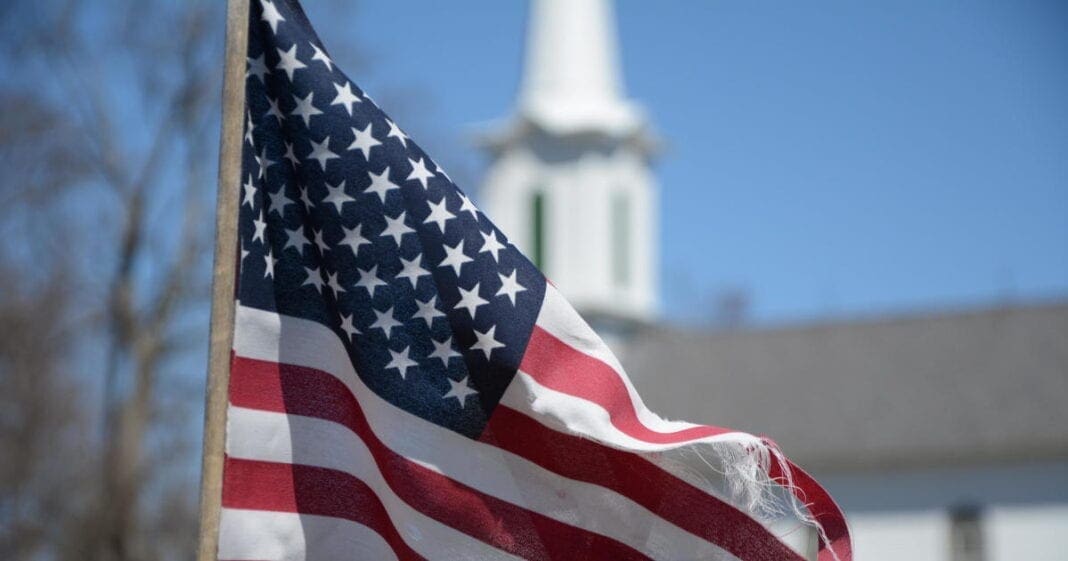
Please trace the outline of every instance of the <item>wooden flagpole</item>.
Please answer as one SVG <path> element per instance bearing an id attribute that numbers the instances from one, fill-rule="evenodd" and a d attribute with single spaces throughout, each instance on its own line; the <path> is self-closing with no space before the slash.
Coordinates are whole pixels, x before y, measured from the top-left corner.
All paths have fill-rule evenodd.
<path id="1" fill-rule="evenodd" d="M 245 78 L 248 37 L 249 0 L 228 0 L 227 5 L 225 56 L 222 98 L 222 116 L 216 214 L 216 221 L 208 375 L 206 397 L 200 503 L 200 525 L 197 561 L 215 561 L 217 557 L 224 457 L 226 415 L 235 311 L 235 290 L 238 244 L 237 223 L 245 106 Z"/>

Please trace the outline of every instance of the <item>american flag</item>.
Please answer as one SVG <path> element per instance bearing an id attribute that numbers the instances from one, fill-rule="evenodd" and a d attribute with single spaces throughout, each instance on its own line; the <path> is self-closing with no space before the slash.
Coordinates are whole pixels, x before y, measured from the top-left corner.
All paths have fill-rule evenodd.
<path id="1" fill-rule="evenodd" d="M 766 500 L 767 487 L 791 488 L 809 507 L 804 513 L 821 529 L 820 559 L 850 559 L 848 536 L 840 512 L 823 490 L 785 460 L 768 440 L 727 429 L 663 420 L 645 408 L 614 356 L 557 291 L 408 135 L 336 66 L 295 0 L 259 0 L 251 3 L 239 228 L 239 265 L 218 558 L 238 560 L 410 560 L 599 559 L 802 560 L 752 508 Z"/>

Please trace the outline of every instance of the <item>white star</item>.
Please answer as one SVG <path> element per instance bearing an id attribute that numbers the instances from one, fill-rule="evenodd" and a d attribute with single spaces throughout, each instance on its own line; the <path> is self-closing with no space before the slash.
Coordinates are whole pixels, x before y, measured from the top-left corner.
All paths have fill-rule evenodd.
<path id="1" fill-rule="evenodd" d="M 274 266 L 277 260 L 274 257 L 271 248 L 268 247 L 266 255 L 264 256 L 265 262 L 265 269 L 264 278 L 270 277 L 274 278 Z"/>
<path id="2" fill-rule="evenodd" d="M 387 282 L 377 276 L 377 269 L 378 265 L 374 265 L 368 270 L 357 269 L 360 275 L 360 277 L 355 286 L 355 288 L 363 288 L 367 290 L 369 296 L 373 297 L 376 287 L 383 286 L 388 286 Z"/>
<path id="3" fill-rule="evenodd" d="M 386 311 L 382 312 L 373 309 L 377 319 L 372 323 L 371 328 L 381 328 L 388 339 L 391 329 L 404 325 L 393 317 L 393 307 L 389 307 Z"/>
<path id="4" fill-rule="evenodd" d="M 432 223 L 436 224 L 441 232 L 444 233 L 448 220 L 456 218 L 454 214 L 447 210 L 446 205 L 446 198 L 443 196 L 441 201 L 437 203 L 432 202 L 428 199 L 427 201 L 430 212 L 428 216 L 423 223 L 426 224 Z"/>
<path id="5" fill-rule="evenodd" d="M 465 377 L 459 381 L 455 381 L 450 378 L 446 378 L 452 388 L 443 396 L 443 399 L 456 398 L 460 404 L 461 408 L 465 407 L 467 396 L 476 395 L 479 393 L 467 384 L 468 377 Z"/>
<path id="6" fill-rule="evenodd" d="M 386 121 L 390 129 L 386 137 L 394 137 L 398 139 L 401 143 L 403 147 L 407 148 L 407 144 L 408 136 L 392 121 L 388 119 Z"/>
<path id="7" fill-rule="evenodd" d="M 383 204 L 385 203 L 386 197 L 389 191 L 400 188 L 388 179 L 389 167 L 387 166 L 379 175 L 369 170 L 369 176 L 372 181 L 365 192 L 368 193 L 374 193 L 380 196 Z"/>
<path id="8" fill-rule="evenodd" d="M 255 197 L 257 189 L 253 182 L 252 176 L 250 173 L 247 181 L 243 186 L 243 198 L 242 205 L 247 204 L 253 209 L 255 205 Z"/>
<path id="9" fill-rule="evenodd" d="M 477 339 L 476 343 L 472 344 L 471 350 L 478 350 L 483 352 L 487 360 L 489 359 L 493 350 L 497 348 L 505 347 L 505 345 L 494 338 L 496 326 L 494 326 L 484 333 L 477 330 L 473 330 Z"/>
<path id="10" fill-rule="evenodd" d="M 489 234 L 478 232 L 482 235 L 484 242 L 479 252 L 480 253 L 487 252 L 491 254 L 496 263 L 499 259 L 498 254 L 501 249 L 505 249 L 507 247 L 499 241 L 496 235 L 496 230 L 492 230 Z"/>
<path id="11" fill-rule="evenodd" d="M 283 248 L 283 252 L 290 247 L 295 247 L 299 254 L 303 254 L 303 247 L 310 244 L 303 231 L 303 227 L 301 226 L 293 230 L 286 229 L 287 237 L 287 241 Z"/>
<path id="12" fill-rule="evenodd" d="M 387 349 L 391 355 L 391 359 L 385 368 L 388 369 L 397 368 L 402 379 L 405 379 L 407 370 L 412 367 L 418 365 L 418 363 L 410 358 L 409 347 L 405 347 L 402 351 L 398 352 L 394 351 L 391 349 Z"/>
<path id="13" fill-rule="evenodd" d="M 306 280 L 302 284 L 302 286 L 312 285 L 318 293 L 322 292 L 324 284 L 322 280 L 321 274 L 318 268 L 313 268 L 305 267 L 305 272 L 307 276 Z"/>
<path id="14" fill-rule="evenodd" d="M 452 267 L 456 275 L 460 275 L 463 264 L 473 261 L 473 259 L 465 254 L 463 249 L 464 241 L 462 238 L 456 245 L 452 246 L 445 245 L 444 248 L 446 255 L 444 259 L 438 264 L 438 267 L 448 266 Z"/>
<path id="15" fill-rule="evenodd" d="M 416 301 L 418 308 L 417 312 L 413 315 L 413 319 L 420 319 L 425 320 L 428 328 L 432 327 L 433 319 L 437 317 L 443 317 L 446 315 L 436 308 L 437 299 L 436 296 L 431 296 L 429 300 L 425 302 L 420 301 Z"/>
<path id="16" fill-rule="evenodd" d="M 258 155 L 254 153 L 254 157 L 259 167 L 259 178 L 263 178 L 268 167 L 276 163 L 275 161 L 269 159 L 266 154 L 266 147 L 264 147 Z"/>
<path id="17" fill-rule="evenodd" d="M 306 65 L 299 60 L 297 56 L 297 45 L 295 44 L 287 51 L 283 51 L 279 48 L 276 48 L 280 60 L 277 66 L 284 70 L 291 82 L 295 71 L 299 69 L 306 68 Z"/>
<path id="18" fill-rule="evenodd" d="M 354 315 L 342 315 L 341 329 L 348 335 L 350 342 L 355 336 L 362 333 L 354 326 L 353 321 Z"/>
<path id="19" fill-rule="evenodd" d="M 498 273 L 502 285 L 495 295 L 496 296 L 506 295 L 514 306 L 516 303 L 516 297 L 518 293 L 526 290 L 526 288 L 519 284 L 517 278 L 517 270 L 513 270 L 511 274 L 507 276 L 500 273 Z"/>
<path id="20" fill-rule="evenodd" d="M 268 22 L 273 32 L 276 32 L 278 23 L 285 20 L 271 0 L 261 0 L 262 11 L 261 20 Z"/>
<path id="21" fill-rule="evenodd" d="M 457 287 L 461 295 L 461 300 L 454 306 L 458 309 L 465 309 L 473 320 L 478 308 L 489 303 L 479 296 L 480 283 L 476 283 L 471 290 L 466 290 L 461 287 Z"/>
<path id="22" fill-rule="evenodd" d="M 466 195 L 465 193 L 459 192 L 460 197 L 462 202 L 458 212 L 469 212 L 473 218 L 477 221 L 478 219 L 477 213 L 478 209 Z"/>
<path id="23" fill-rule="evenodd" d="M 268 96 L 269 109 L 265 116 L 265 117 L 269 117 L 274 116 L 277 120 L 280 126 L 282 122 L 284 117 L 278 106 L 278 101 L 269 97 Z"/>
<path id="24" fill-rule="evenodd" d="M 338 280 L 338 273 L 327 273 L 327 284 L 331 289 L 338 298 L 345 290 L 340 284 Z"/>
<path id="25" fill-rule="evenodd" d="M 262 209 L 258 217 L 254 221 L 255 231 L 251 241 L 261 240 L 260 241 L 266 244 L 265 237 L 265 233 L 267 225 Z"/>
<path id="26" fill-rule="evenodd" d="M 251 113 L 247 112 L 247 118 L 246 131 L 244 139 L 254 148 L 254 144 L 253 135 L 255 127 L 251 117 Z"/>
<path id="27" fill-rule="evenodd" d="M 291 116 L 300 116 L 304 122 L 306 127 L 310 125 L 310 120 L 312 116 L 319 115 L 323 113 L 313 105 L 313 100 L 314 92 L 311 92 L 303 99 L 296 95 L 292 95 L 297 105 L 290 113 Z"/>
<path id="28" fill-rule="evenodd" d="M 358 256 L 359 248 L 363 245 L 372 245 L 372 242 L 362 235 L 362 224 L 357 224 L 354 229 L 342 228 L 345 233 L 344 238 L 340 241 L 338 245 L 345 245 L 349 246 L 353 253 L 354 257 Z"/>
<path id="29" fill-rule="evenodd" d="M 241 240 L 239 245 L 240 249 L 240 261 L 243 262 L 246 257 L 251 253 L 246 249 L 245 248 L 243 240 Z"/>
<path id="30" fill-rule="evenodd" d="M 332 159 L 340 159 L 337 154 L 330 151 L 329 146 L 330 137 L 327 135 L 322 142 L 316 142 L 310 139 L 308 140 L 312 146 L 312 152 L 304 160 L 316 160 L 319 164 L 322 170 L 325 172 L 327 162 Z"/>
<path id="31" fill-rule="evenodd" d="M 417 255 L 414 259 L 408 260 L 402 257 L 400 259 L 403 266 L 402 271 L 396 275 L 396 278 L 403 278 L 409 281 L 413 289 L 417 288 L 419 278 L 423 276 L 430 276 L 430 273 L 420 265 L 420 255 Z"/>
<path id="32" fill-rule="evenodd" d="M 344 203 L 356 200 L 346 193 L 345 192 L 345 181 L 342 181 L 339 185 L 333 186 L 326 184 L 328 195 L 324 198 L 322 202 L 335 205 L 337 211 L 340 215 Z"/>
<path id="33" fill-rule="evenodd" d="M 322 62 L 327 66 L 328 70 L 332 72 L 333 67 L 332 66 L 333 62 L 329 56 L 314 43 L 309 43 L 315 52 L 311 59 L 312 60 L 318 60 Z"/>
<path id="34" fill-rule="evenodd" d="M 305 186 L 301 186 L 299 190 L 300 190 L 300 201 L 304 206 L 306 211 L 310 210 L 315 205 L 309 196 L 309 189 Z"/>
<path id="35" fill-rule="evenodd" d="M 422 159 L 417 160 L 413 160 L 409 158 L 409 162 L 413 169 L 407 178 L 407 181 L 418 180 L 425 190 L 428 186 L 428 179 L 434 177 L 434 173 L 429 171 L 426 166 L 426 161 Z"/>
<path id="36" fill-rule="evenodd" d="M 449 360 L 454 357 L 459 357 L 463 356 L 452 348 L 452 338 L 448 337 L 445 341 L 439 342 L 435 340 L 431 340 L 434 346 L 434 351 L 426 358 L 433 359 L 440 359 L 444 367 L 448 367 Z"/>
<path id="37" fill-rule="evenodd" d="M 352 115 L 353 104 L 362 102 L 362 100 L 352 91 L 350 82 L 346 82 L 343 87 L 338 84 L 334 84 L 337 95 L 330 105 L 343 105 L 350 116 Z"/>
<path id="38" fill-rule="evenodd" d="M 326 243 L 324 239 L 322 230 L 318 231 L 313 230 L 314 240 L 315 245 L 320 249 L 321 254 L 325 255 L 326 251 L 330 249 L 328 244 Z"/>
<path id="39" fill-rule="evenodd" d="M 376 146 L 381 145 L 381 142 L 374 138 L 372 132 L 372 125 L 369 123 L 362 131 L 352 126 L 352 130 L 354 137 L 354 141 L 349 145 L 348 150 L 360 150 L 364 155 L 365 160 L 369 161 L 371 149 Z"/>
<path id="40" fill-rule="evenodd" d="M 265 53 L 254 59 L 255 58 L 247 57 L 248 65 L 248 69 L 246 73 L 246 78 L 253 76 L 259 78 L 261 82 L 265 82 L 264 77 L 269 72 L 265 62 Z"/>
<path id="41" fill-rule="evenodd" d="M 289 160 L 294 167 L 298 166 L 300 162 L 295 154 L 293 144 L 287 141 L 285 142 L 286 150 L 284 155 L 284 159 Z"/>
<path id="42" fill-rule="evenodd" d="M 414 232 L 414 230 L 405 224 L 406 213 L 403 210 L 396 218 L 385 217 L 388 226 L 381 232 L 380 236 L 384 237 L 388 236 L 393 238 L 396 244 L 400 246 L 404 234 Z"/>
<path id="43" fill-rule="evenodd" d="M 284 184 L 277 193 L 268 193 L 270 201 L 270 208 L 269 212 L 278 212 L 280 217 L 284 217 L 284 206 L 293 202 L 285 195 L 285 188 Z"/>

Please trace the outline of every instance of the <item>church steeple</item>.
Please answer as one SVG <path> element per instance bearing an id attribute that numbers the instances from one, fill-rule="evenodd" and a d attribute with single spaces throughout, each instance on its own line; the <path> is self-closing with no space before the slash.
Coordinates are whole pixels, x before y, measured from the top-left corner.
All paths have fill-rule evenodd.
<path id="1" fill-rule="evenodd" d="M 624 97 L 612 6 L 609 0 L 532 0 L 527 35 L 525 67 L 514 116 L 484 138 L 493 159 L 481 192 L 483 207 L 518 247 L 531 257 L 585 316 L 604 331 L 619 331 L 656 318 L 656 234 L 657 192 L 649 166 L 652 142 L 642 110 Z"/>
<path id="2" fill-rule="evenodd" d="M 606 0 L 533 0 L 528 27 L 525 64 L 518 104 L 521 113 L 555 130 L 598 128 L 616 131 L 634 126 L 639 117 L 634 107 L 624 100 L 620 74 L 617 42 L 613 22 L 612 5 Z"/>

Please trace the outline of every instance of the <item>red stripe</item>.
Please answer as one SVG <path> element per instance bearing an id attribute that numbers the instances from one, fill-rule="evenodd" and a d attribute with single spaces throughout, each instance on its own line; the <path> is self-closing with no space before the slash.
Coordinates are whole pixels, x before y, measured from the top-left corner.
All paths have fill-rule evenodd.
<path id="1" fill-rule="evenodd" d="M 374 457 L 380 471 L 392 490 L 411 507 L 430 517 L 484 542 L 508 552 L 530 560 L 598 559 L 609 560 L 648 559 L 642 554 L 615 540 L 565 524 L 483 493 L 409 460 L 386 447 L 373 433 L 358 403 L 345 385 L 332 375 L 313 369 L 236 357 L 233 362 L 230 385 L 230 401 L 237 406 L 319 418 L 339 423 L 349 428 L 365 442 Z"/>
<path id="2" fill-rule="evenodd" d="M 660 517 L 693 534 L 718 545 L 743 561 L 804 561 L 802 557 L 784 544 L 759 523 L 732 506 L 673 476 L 637 454 L 613 449 L 590 440 L 554 431 L 522 413 L 500 405 L 495 410 L 482 440 L 525 458 L 565 477 L 602 486 L 628 497 Z"/>
<path id="3" fill-rule="evenodd" d="M 791 490 L 798 499 L 805 504 L 812 515 L 823 530 L 828 540 L 820 539 L 818 561 L 852 561 L 853 555 L 850 535 L 844 514 L 828 492 L 809 474 L 791 462 L 787 461 L 790 469 L 794 485 Z M 777 481 L 785 485 L 786 479 L 778 462 L 773 462 L 768 474 Z"/>
<path id="4" fill-rule="evenodd" d="M 223 507 L 309 514 L 345 519 L 364 525 L 381 535 L 394 551 L 400 561 L 421 561 L 425 559 L 407 545 L 395 528 L 378 496 L 362 481 L 350 475 L 333 470 L 311 466 L 255 461 L 227 457 L 224 469 Z"/>
<path id="5" fill-rule="evenodd" d="M 613 426 L 629 436 L 646 442 L 658 444 L 678 443 L 733 432 L 719 427 L 699 426 L 668 433 L 656 431 L 643 424 L 639 419 L 627 388 L 618 372 L 602 361 L 575 349 L 539 326 L 535 326 L 519 369 L 547 388 L 595 403 L 607 411 Z"/>

